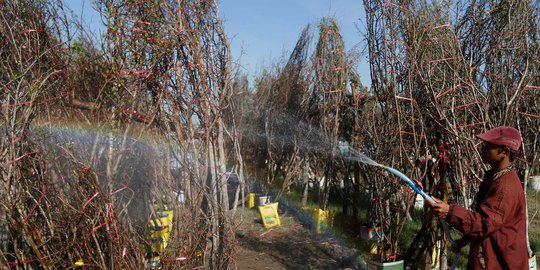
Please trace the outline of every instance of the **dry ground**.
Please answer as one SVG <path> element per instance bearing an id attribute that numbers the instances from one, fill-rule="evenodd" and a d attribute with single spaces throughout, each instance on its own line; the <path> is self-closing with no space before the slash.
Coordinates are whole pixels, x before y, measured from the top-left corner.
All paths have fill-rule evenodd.
<path id="1" fill-rule="evenodd" d="M 240 245 L 237 258 L 237 265 L 238 269 L 260 270 L 267 269 L 360 269 L 356 260 L 357 252 L 335 236 L 330 233 L 322 234 L 316 234 L 310 230 L 308 225 L 298 219 L 298 212 L 291 209 L 285 210 L 280 205 L 281 226 L 268 229 L 264 228 L 256 208 L 248 209 L 239 209 L 241 218 L 237 230 L 237 238 Z"/>

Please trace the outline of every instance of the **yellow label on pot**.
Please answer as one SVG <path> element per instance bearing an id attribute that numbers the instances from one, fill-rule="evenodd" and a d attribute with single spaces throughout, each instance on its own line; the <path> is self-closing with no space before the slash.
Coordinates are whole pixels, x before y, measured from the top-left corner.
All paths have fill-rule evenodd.
<path id="1" fill-rule="evenodd" d="M 278 203 L 276 202 L 277 203 L 273 203 L 261 206 L 258 207 L 264 227 L 267 228 L 275 227 L 276 226 L 280 226 L 280 219 L 278 213 Z"/>

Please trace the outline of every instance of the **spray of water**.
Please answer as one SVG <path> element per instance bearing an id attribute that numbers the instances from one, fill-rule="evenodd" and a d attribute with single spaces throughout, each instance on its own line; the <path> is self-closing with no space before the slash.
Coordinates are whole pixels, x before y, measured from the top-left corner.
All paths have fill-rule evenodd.
<path id="1" fill-rule="evenodd" d="M 277 147 L 289 148 L 296 147 L 301 151 L 309 154 L 329 156 L 339 156 L 350 161 L 360 162 L 377 167 L 378 163 L 371 159 L 363 152 L 348 146 L 348 154 L 339 153 L 338 145 L 343 142 L 349 145 L 343 138 L 334 137 L 319 128 L 299 119 L 292 115 L 274 110 L 270 110 L 272 113 L 272 119 L 268 133 L 262 130 L 240 130 L 240 133 L 247 137 L 268 140 L 270 145 Z"/>
<path id="2" fill-rule="evenodd" d="M 333 138 L 323 131 L 312 126 L 304 122 L 293 116 L 283 113 L 273 112 L 274 117 L 273 119 L 274 127 L 279 132 L 272 134 L 272 138 L 265 138 L 268 140 L 273 140 L 277 142 L 281 142 L 284 146 L 295 146 L 305 151 L 317 154 L 324 154 L 334 156 L 338 156 L 344 159 L 355 162 L 360 162 L 369 165 L 383 168 L 402 180 L 406 184 L 431 204 L 435 203 L 432 197 L 427 194 L 424 190 L 407 176 L 397 169 L 380 164 L 367 156 L 364 152 L 350 147 L 348 142 L 344 142 L 338 138 Z M 259 133 L 259 136 L 264 136 L 264 134 Z M 345 149 L 340 149 L 342 147 Z"/>
<path id="3" fill-rule="evenodd" d="M 114 194 L 116 206 L 123 213 L 127 214 L 126 218 L 140 226 L 144 226 L 150 213 L 149 206 L 152 202 L 165 196 L 173 196 L 166 190 L 177 191 L 176 182 L 170 182 L 163 179 L 155 180 L 162 175 L 167 175 L 166 169 L 170 169 L 173 175 L 178 171 L 185 153 L 181 153 L 169 145 L 163 144 L 155 140 L 146 138 L 136 138 L 125 135 L 107 132 L 94 128 L 83 128 L 76 124 L 62 124 L 46 126 L 34 126 L 27 135 L 44 150 L 44 155 L 54 158 L 52 162 L 58 163 L 57 169 L 60 173 L 67 173 L 61 179 L 69 184 L 77 181 L 76 176 L 65 172 L 75 171 L 80 165 L 90 167 L 96 172 L 102 190 Z M 167 157 L 173 150 L 178 158 Z M 110 170 L 108 164 L 115 166 Z M 166 160 L 170 160 L 171 164 L 166 164 Z M 164 194 L 153 194 L 157 191 Z"/>
<path id="4" fill-rule="evenodd" d="M 76 125 L 64 124 L 45 128 L 41 127 L 35 127 L 32 133 L 33 139 L 38 140 L 42 147 L 53 153 L 59 151 L 58 146 L 68 149 L 81 164 L 92 164 L 91 159 L 92 148 L 98 148 L 94 151 L 106 151 L 111 147 L 120 152 L 126 151 L 142 158 L 157 150 L 165 151 L 173 146 L 160 144 L 152 140 L 128 137 L 107 133 L 97 129 L 86 129 Z M 147 205 L 151 196 L 146 189 L 150 187 L 153 177 L 144 173 L 147 169 L 135 159 L 125 159 L 124 166 L 119 167 L 120 173 L 132 172 L 128 183 L 118 183 L 114 186 L 128 185 L 128 189 L 124 189 L 115 194 L 119 203 L 129 200 L 129 216 L 130 220 L 146 217 Z M 288 147 L 293 142 L 304 151 L 322 155 L 330 155 L 336 151 L 331 146 L 332 139 L 323 132 L 303 122 L 295 120 L 292 116 L 282 120 L 284 125 L 288 125 L 291 129 L 287 133 L 274 136 L 274 140 L 283 141 Z M 281 198 L 280 207 L 286 208 L 288 212 L 292 214 L 303 224 L 312 229 L 316 223 L 315 218 L 286 198 Z M 352 247 L 354 244 L 352 239 L 345 238 L 337 228 L 327 228 L 324 234 L 326 240 L 332 242 L 336 242 L 345 247 Z M 372 164 L 377 164 L 359 151 L 353 150 L 347 159 Z M 265 137 L 265 133 L 255 133 L 251 132 L 247 135 Z M 301 135 L 294 138 L 290 135 L 296 131 Z M 186 155 L 191 154 L 175 152 L 175 154 Z M 171 162 L 181 162 L 180 158 Z M 144 224 L 145 220 L 139 220 L 140 224 Z M 182 166 L 171 164 L 171 167 Z M 138 195 L 133 196 L 133 192 Z M 355 258 L 354 254 L 350 255 Z"/>
<path id="5" fill-rule="evenodd" d="M 274 145 L 280 145 L 283 147 L 296 147 L 313 155 L 319 155 L 340 157 L 346 160 L 384 168 L 401 178 L 406 177 L 397 170 L 384 166 L 371 159 L 363 152 L 358 149 L 347 147 L 347 153 L 343 153 L 338 147 L 340 141 L 344 143 L 344 140 L 339 138 L 333 138 L 323 131 L 293 116 L 282 113 L 273 119 L 276 126 L 275 133 L 269 134 L 258 131 L 239 131 L 248 137 L 253 136 L 259 139 L 271 140 Z M 50 130 L 49 136 L 55 138 L 56 143 L 61 142 L 74 142 L 76 147 L 90 149 L 100 137 L 100 132 L 90 132 L 83 130 L 64 128 Z M 304 223 L 309 222 L 305 220 L 306 218 L 313 222 L 313 217 L 302 215 L 303 211 L 298 208 L 296 216 L 304 219 Z M 116 147 L 122 145 L 122 138 L 113 137 L 113 142 Z M 127 145 L 131 145 L 131 148 L 145 148 L 129 139 Z M 333 229 L 327 232 L 336 240 L 340 234 Z M 139 149 L 141 154 L 152 149 Z M 79 159 L 84 160 L 85 156 L 80 156 Z M 291 203 L 287 207 L 294 207 Z M 127 165 L 125 169 L 131 169 Z M 81 151 L 82 154 L 87 151 Z"/>
<path id="6" fill-rule="evenodd" d="M 358 150 L 351 148 L 349 151 L 350 155 L 343 157 L 346 159 L 352 161 L 360 162 L 368 165 L 377 166 L 381 166 L 377 162 L 371 159 L 365 154 L 362 152 Z"/>

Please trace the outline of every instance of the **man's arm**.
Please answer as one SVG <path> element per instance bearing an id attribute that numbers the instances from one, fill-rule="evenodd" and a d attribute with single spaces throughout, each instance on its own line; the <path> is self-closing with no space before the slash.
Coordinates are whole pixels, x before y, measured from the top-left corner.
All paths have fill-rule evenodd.
<path id="1" fill-rule="evenodd" d="M 446 219 L 450 225 L 465 235 L 483 238 L 488 236 L 499 229 L 503 226 L 508 215 L 506 209 L 511 209 L 511 205 L 515 204 L 516 198 L 510 194 L 509 190 L 504 188 L 499 188 L 491 191 L 480 205 L 477 212 L 468 210 L 461 206 L 457 205 L 450 205 Z"/>

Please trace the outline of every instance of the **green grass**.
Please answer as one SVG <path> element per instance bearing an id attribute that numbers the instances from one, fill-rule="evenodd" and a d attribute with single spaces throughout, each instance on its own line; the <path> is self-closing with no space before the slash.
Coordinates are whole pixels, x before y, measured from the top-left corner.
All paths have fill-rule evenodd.
<path id="1" fill-rule="evenodd" d="M 529 189 L 527 193 L 527 201 L 529 220 L 529 242 L 532 250 L 537 258 L 537 262 L 539 262 L 540 256 L 540 192 L 537 192 L 531 189 Z"/>

